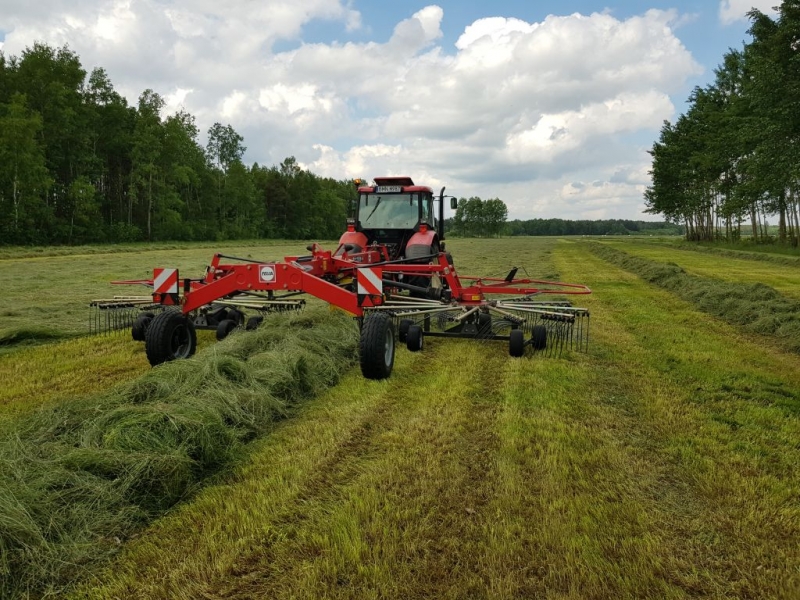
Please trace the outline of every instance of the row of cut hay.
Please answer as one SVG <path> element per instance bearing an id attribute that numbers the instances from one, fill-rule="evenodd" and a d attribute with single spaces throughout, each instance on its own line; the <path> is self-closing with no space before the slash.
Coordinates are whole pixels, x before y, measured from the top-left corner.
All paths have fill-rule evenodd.
<path id="1" fill-rule="evenodd" d="M 57 340 L 71 337 L 69 333 L 46 327 L 21 327 L 4 331 L 0 331 L 0 348 L 15 346 L 23 344 Z"/>
<path id="2" fill-rule="evenodd" d="M 800 255 L 785 247 L 765 246 L 766 250 L 758 251 L 751 245 L 742 245 L 740 249 L 733 249 L 725 246 L 707 245 L 702 243 L 682 241 L 670 246 L 677 249 L 710 254 L 744 260 L 751 260 L 795 267 L 800 266 Z M 778 249 L 783 250 L 781 254 L 770 252 Z"/>
<path id="3" fill-rule="evenodd" d="M 131 533 L 197 489 L 204 479 L 241 456 L 246 442 L 265 432 L 273 422 L 289 414 L 296 405 L 334 384 L 357 360 L 357 329 L 351 317 L 319 307 L 301 313 L 269 317 L 258 331 L 235 334 L 191 359 L 167 363 L 102 395 L 62 402 L 3 425 L 0 431 L 0 598 L 60 594 L 93 565 L 111 555 Z"/>
<path id="4" fill-rule="evenodd" d="M 591 251 L 602 258 L 694 304 L 699 310 L 720 318 L 749 332 L 775 337 L 786 350 L 800 353 L 800 302 L 786 297 L 768 285 L 760 284 L 732 283 L 688 274 L 679 265 L 672 263 L 663 263 L 630 255 L 602 244 L 589 243 Z"/>

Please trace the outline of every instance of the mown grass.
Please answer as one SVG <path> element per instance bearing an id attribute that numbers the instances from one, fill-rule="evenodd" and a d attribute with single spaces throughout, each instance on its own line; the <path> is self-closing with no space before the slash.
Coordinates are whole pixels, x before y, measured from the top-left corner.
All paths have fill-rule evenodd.
<path id="1" fill-rule="evenodd" d="M 150 367 L 144 354 L 142 344 L 131 344 L 129 335 L 93 336 L 23 349 L 0 356 L 0 381 L 4 382 L 0 389 L 0 414 L 7 415 L 31 410 L 49 402 L 64 400 L 101 391 L 115 384 L 147 371 Z"/>
<path id="2" fill-rule="evenodd" d="M 349 317 L 313 308 L 303 314 L 271 317 L 259 331 L 232 336 L 190 360 L 167 363 L 134 380 L 94 396 L 64 400 L 0 423 L 0 597 L 17 597 L 59 594 L 93 565 L 117 551 L 121 543 L 139 527 L 197 490 L 204 478 L 241 457 L 246 442 L 263 433 L 297 405 L 333 383 L 356 361 L 356 328 Z"/>
<path id="3" fill-rule="evenodd" d="M 701 277 L 687 273 L 680 266 L 673 263 L 664 263 L 634 256 L 602 244 L 589 244 L 591 251 L 605 260 L 617 265 L 691 302 L 701 310 L 720 318 L 751 333 L 773 337 L 780 346 L 793 352 L 800 352 L 800 301 L 784 296 L 764 283 L 734 283 Z M 717 262 L 716 273 L 724 273 L 724 267 Z"/>
<path id="4" fill-rule="evenodd" d="M 734 283 L 759 283 L 767 285 L 784 295 L 800 300 L 800 262 L 794 259 L 787 259 L 789 263 L 770 260 L 758 260 L 762 258 L 772 258 L 766 255 L 735 253 L 714 253 L 713 259 L 708 252 L 696 251 L 675 252 L 674 247 L 633 240 L 615 241 L 603 243 L 634 256 L 665 263 L 677 264 L 689 273 L 703 277 Z"/>
<path id="5" fill-rule="evenodd" d="M 247 240 L 191 242 L 174 241 L 170 242 L 145 242 L 110 244 L 102 244 L 71 246 L 0 246 L 0 261 L 8 259 L 59 257 L 68 256 L 77 258 L 122 253 L 140 253 L 165 250 L 169 251 L 204 248 L 216 251 L 222 248 L 266 248 L 274 246 L 282 247 L 289 245 L 295 245 L 299 248 L 304 248 L 308 241 L 270 240 Z"/>
<path id="6" fill-rule="evenodd" d="M 132 541 L 108 569 L 84 584 L 74 598 L 290 597 L 295 598 L 795 598 L 799 589 L 800 478 L 795 467 L 799 457 L 800 374 L 795 357 L 761 345 L 730 326 L 572 244 L 562 244 L 541 266 L 596 290 L 586 301 L 593 314 L 593 349 L 588 355 L 569 354 L 559 359 L 508 359 L 504 345 L 430 340 L 423 353 L 401 352 L 391 380 L 369 383 L 353 372 L 256 445 L 249 460 L 221 484 L 208 488 Z M 515 246 L 518 259 L 526 248 Z"/>
<path id="7" fill-rule="evenodd" d="M 111 246 L 44 248 L 41 256 L 20 250 L 0 249 L 0 267 L 3 277 L 3 293 L 0 299 L 0 340 L 7 340 L 0 347 L 7 349 L 22 336 L 28 344 L 37 341 L 48 341 L 54 337 L 84 335 L 89 331 L 89 301 L 99 298 L 110 298 L 116 295 L 148 295 L 151 290 L 144 286 L 115 286 L 110 283 L 117 280 L 151 280 L 154 267 L 177 267 L 183 276 L 200 277 L 216 252 L 256 260 L 280 260 L 286 255 L 301 255 L 306 253 L 304 241 L 260 241 L 212 244 L 187 244 Z"/>

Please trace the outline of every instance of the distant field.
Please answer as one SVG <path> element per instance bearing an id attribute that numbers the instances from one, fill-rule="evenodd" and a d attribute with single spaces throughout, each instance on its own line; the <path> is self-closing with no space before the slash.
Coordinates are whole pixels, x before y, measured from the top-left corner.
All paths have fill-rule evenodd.
<path id="1" fill-rule="evenodd" d="M 800 391 L 798 354 L 782 351 L 774 338 L 732 324 L 602 258 L 580 241 L 543 238 L 447 241 L 460 275 L 503 275 L 514 265 L 532 276 L 588 284 L 595 293 L 576 302 L 592 310 L 590 352 L 511 360 L 505 344 L 430 339 L 421 354 L 399 350 L 393 375 L 387 382 L 364 381 L 356 368 L 255 442 L 226 474 L 132 538 L 121 540 L 120 553 L 103 568 L 84 573 L 71 593 L 73 598 L 700 598 L 797 598 L 800 591 Z M 14 400 L 0 407 L 11 425 L 26 403 L 40 404 L 47 391 L 36 383 L 50 375 L 60 391 L 48 397 L 54 405 L 147 371 L 142 346 L 121 336 L 64 341 L 0 354 L 0 376 L 18 378 Z M 793 299 L 791 267 L 671 249 L 634 241 L 600 242 L 659 263 L 676 263 L 702 280 L 764 283 Z M 80 273 L 92 283 L 86 294 L 101 293 L 106 278 L 147 276 L 156 259 L 196 273 L 211 259 L 209 249 L 184 248 L 88 259 Z M 230 249 L 266 258 L 298 253 L 298 243 L 285 247 Z M 12 296 L 34 298 L 26 287 L 38 279 L 31 273 L 17 280 Z M 14 259 L 17 276 L 33 270 L 31 259 Z M 28 327 L 33 311 L 18 315 L 17 326 Z M 211 352 L 215 343 L 205 338 L 200 354 Z"/>
<path id="2" fill-rule="evenodd" d="M 154 267 L 177 267 L 184 276 L 200 277 L 216 252 L 244 258 L 253 258 L 259 260 L 280 260 L 286 255 L 304 255 L 307 242 L 269 241 L 258 245 L 237 243 L 156 245 L 152 250 L 147 246 L 109 246 L 106 254 L 101 246 L 29 250 L 20 248 L 0 249 L 0 266 L 4 279 L 4 293 L 0 299 L 0 350 L 4 339 L 21 330 L 37 333 L 48 332 L 54 335 L 74 335 L 87 333 L 89 325 L 88 303 L 93 299 L 111 297 L 115 295 L 146 295 L 150 291 L 144 286 L 111 286 L 110 281 L 152 279 Z"/>

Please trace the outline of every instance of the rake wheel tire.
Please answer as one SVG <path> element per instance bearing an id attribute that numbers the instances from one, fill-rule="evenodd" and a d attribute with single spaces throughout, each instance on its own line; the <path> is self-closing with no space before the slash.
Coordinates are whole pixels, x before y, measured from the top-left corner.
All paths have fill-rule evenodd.
<path id="1" fill-rule="evenodd" d="M 395 337 L 391 317 L 385 313 L 377 312 L 367 315 L 364 319 L 361 329 L 359 348 L 361 370 L 364 378 L 376 380 L 389 378 L 393 367 L 395 352 Z"/>
<path id="2" fill-rule="evenodd" d="M 257 329 L 265 318 L 261 315 L 255 315 L 250 317 L 247 321 L 245 328 L 248 331 L 252 331 Z"/>
<path id="3" fill-rule="evenodd" d="M 486 334 L 491 332 L 492 319 L 490 314 L 486 313 L 481 313 L 478 315 L 477 328 L 479 334 Z"/>
<path id="4" fill-rule="evenodd" d="M 195 353 L 197 346 L 196 332 L 193 324 L 190 319 L 178 311 L 171 310 L 162 312 L 154 317 L 146 332 L 145 347 L 147 357 L 150 364 L 154 366 L 177 359 L 189 358 Z"/>
<path id="5" fill-rule="evenodd" d="M 243 325 L 245 322 L 245 317 L 244 313 L 237 309 L 233 308 L 228 311 L 227 319 L 235 322 L 237 326 Z"/>
<path id="6" fill-rule="evenodd" d="M 216 331 L 216 339 L 220 341 L 224 340 L 237 326 L 237 321 L 230 319 L 225 319 L 218 324 Z"/>
<path id="7" fill-rule="evenodd" d="M 509 353 L 511 357 L 523 357 L 525 345 L 524 333 L 521 329 L 512 329 L 509 334 Z"/>
<path id="8" fill-rule="evenodd" d="M 398 341 L 402 342 L 406 342 L 408 330 L 413 325 L 413 321 L 410 319 L 401 319 L 398 326 Z"/>
<path id="9" fill-rule="evenodd" d="M 547 328 L 543 325 L 535 325 L 532 330 L 531 343 L 532 347 L 536 350 L 544 350 L 547 345 Z"/>
<path id="10" fill-rule="evenodd" d="M 422 351 L 424 344 L 424 338 L 422 328 L 418 325 L 413 325 L 408 328 L 406 339 L 406 342 L 408 350 L 414 352 Z"/>
<path id="11" fill-rule="evenodd" d="M 147 330 L 155 316 L 151 311 L 138 315 L 131 328 L 132 339 L 135 341 L 145 341 Z"/>

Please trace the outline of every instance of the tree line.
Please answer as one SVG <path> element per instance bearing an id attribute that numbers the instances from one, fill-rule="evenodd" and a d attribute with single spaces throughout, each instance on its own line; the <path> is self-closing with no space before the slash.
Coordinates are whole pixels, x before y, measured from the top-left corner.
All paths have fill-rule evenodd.
<path id="1" fill-rule="evenodd" d="M 606 235 L 683 235 L 684 231 L 683 227 L 674 223 L 641 221 L 614 219 L 600 220 L 567 220 L 554 218 L 550 219 L 514 220 L 507 223 L 506 228 L 507 234 L 513 236 L 552 236 L 585 235 L 591 236 Z"/>
<path id="2" fill-rule="evenodd" d="M 751 23 L 748 33 L 753 38 L 739 50 L 729 49 L 715 73 L 715 82 L 707 86 L 695 88 L 689 98 L 689 108 L 673 123 L 666 121 L 650 153 L 653 157 L 652 182 L 645 195 L 648 212 L 662 215 L 670 221 L 684 223 L 688 240 L 738 239 L 748 234 L 758 241 L 770 239 L 767 217 L 777 215 L 779 241 L 797 245 L 800 236 L 800 50 L 800 0 L 783 0 L 774 19 L 755 9 L 748 13 Z"/>
<path id="3" fill-rule="evenodd" d="M 356 193 L 352 183 L 319 177 L 300 168 L 292 156 L 277 166 L 243 165 L 242 158 L 245 148 L 242 137 L 229 125 L 215 124 L 209 129 L 205 148 L 200 144 L 198 128 L 192 115 L 183 110 L 163 117 L 165 100 L 152 90 L 144 90 L 133 107 L 116 91 L 103 68 L 95 68 L 88 76 L 76 55 L 66 47 L 55 49 L 39 42 L 16 57 L 0 54 L 0 244 L 66 244 L 152 240 L 195 240 L 274 237 L 295 238 L 338 238 Z"/>

